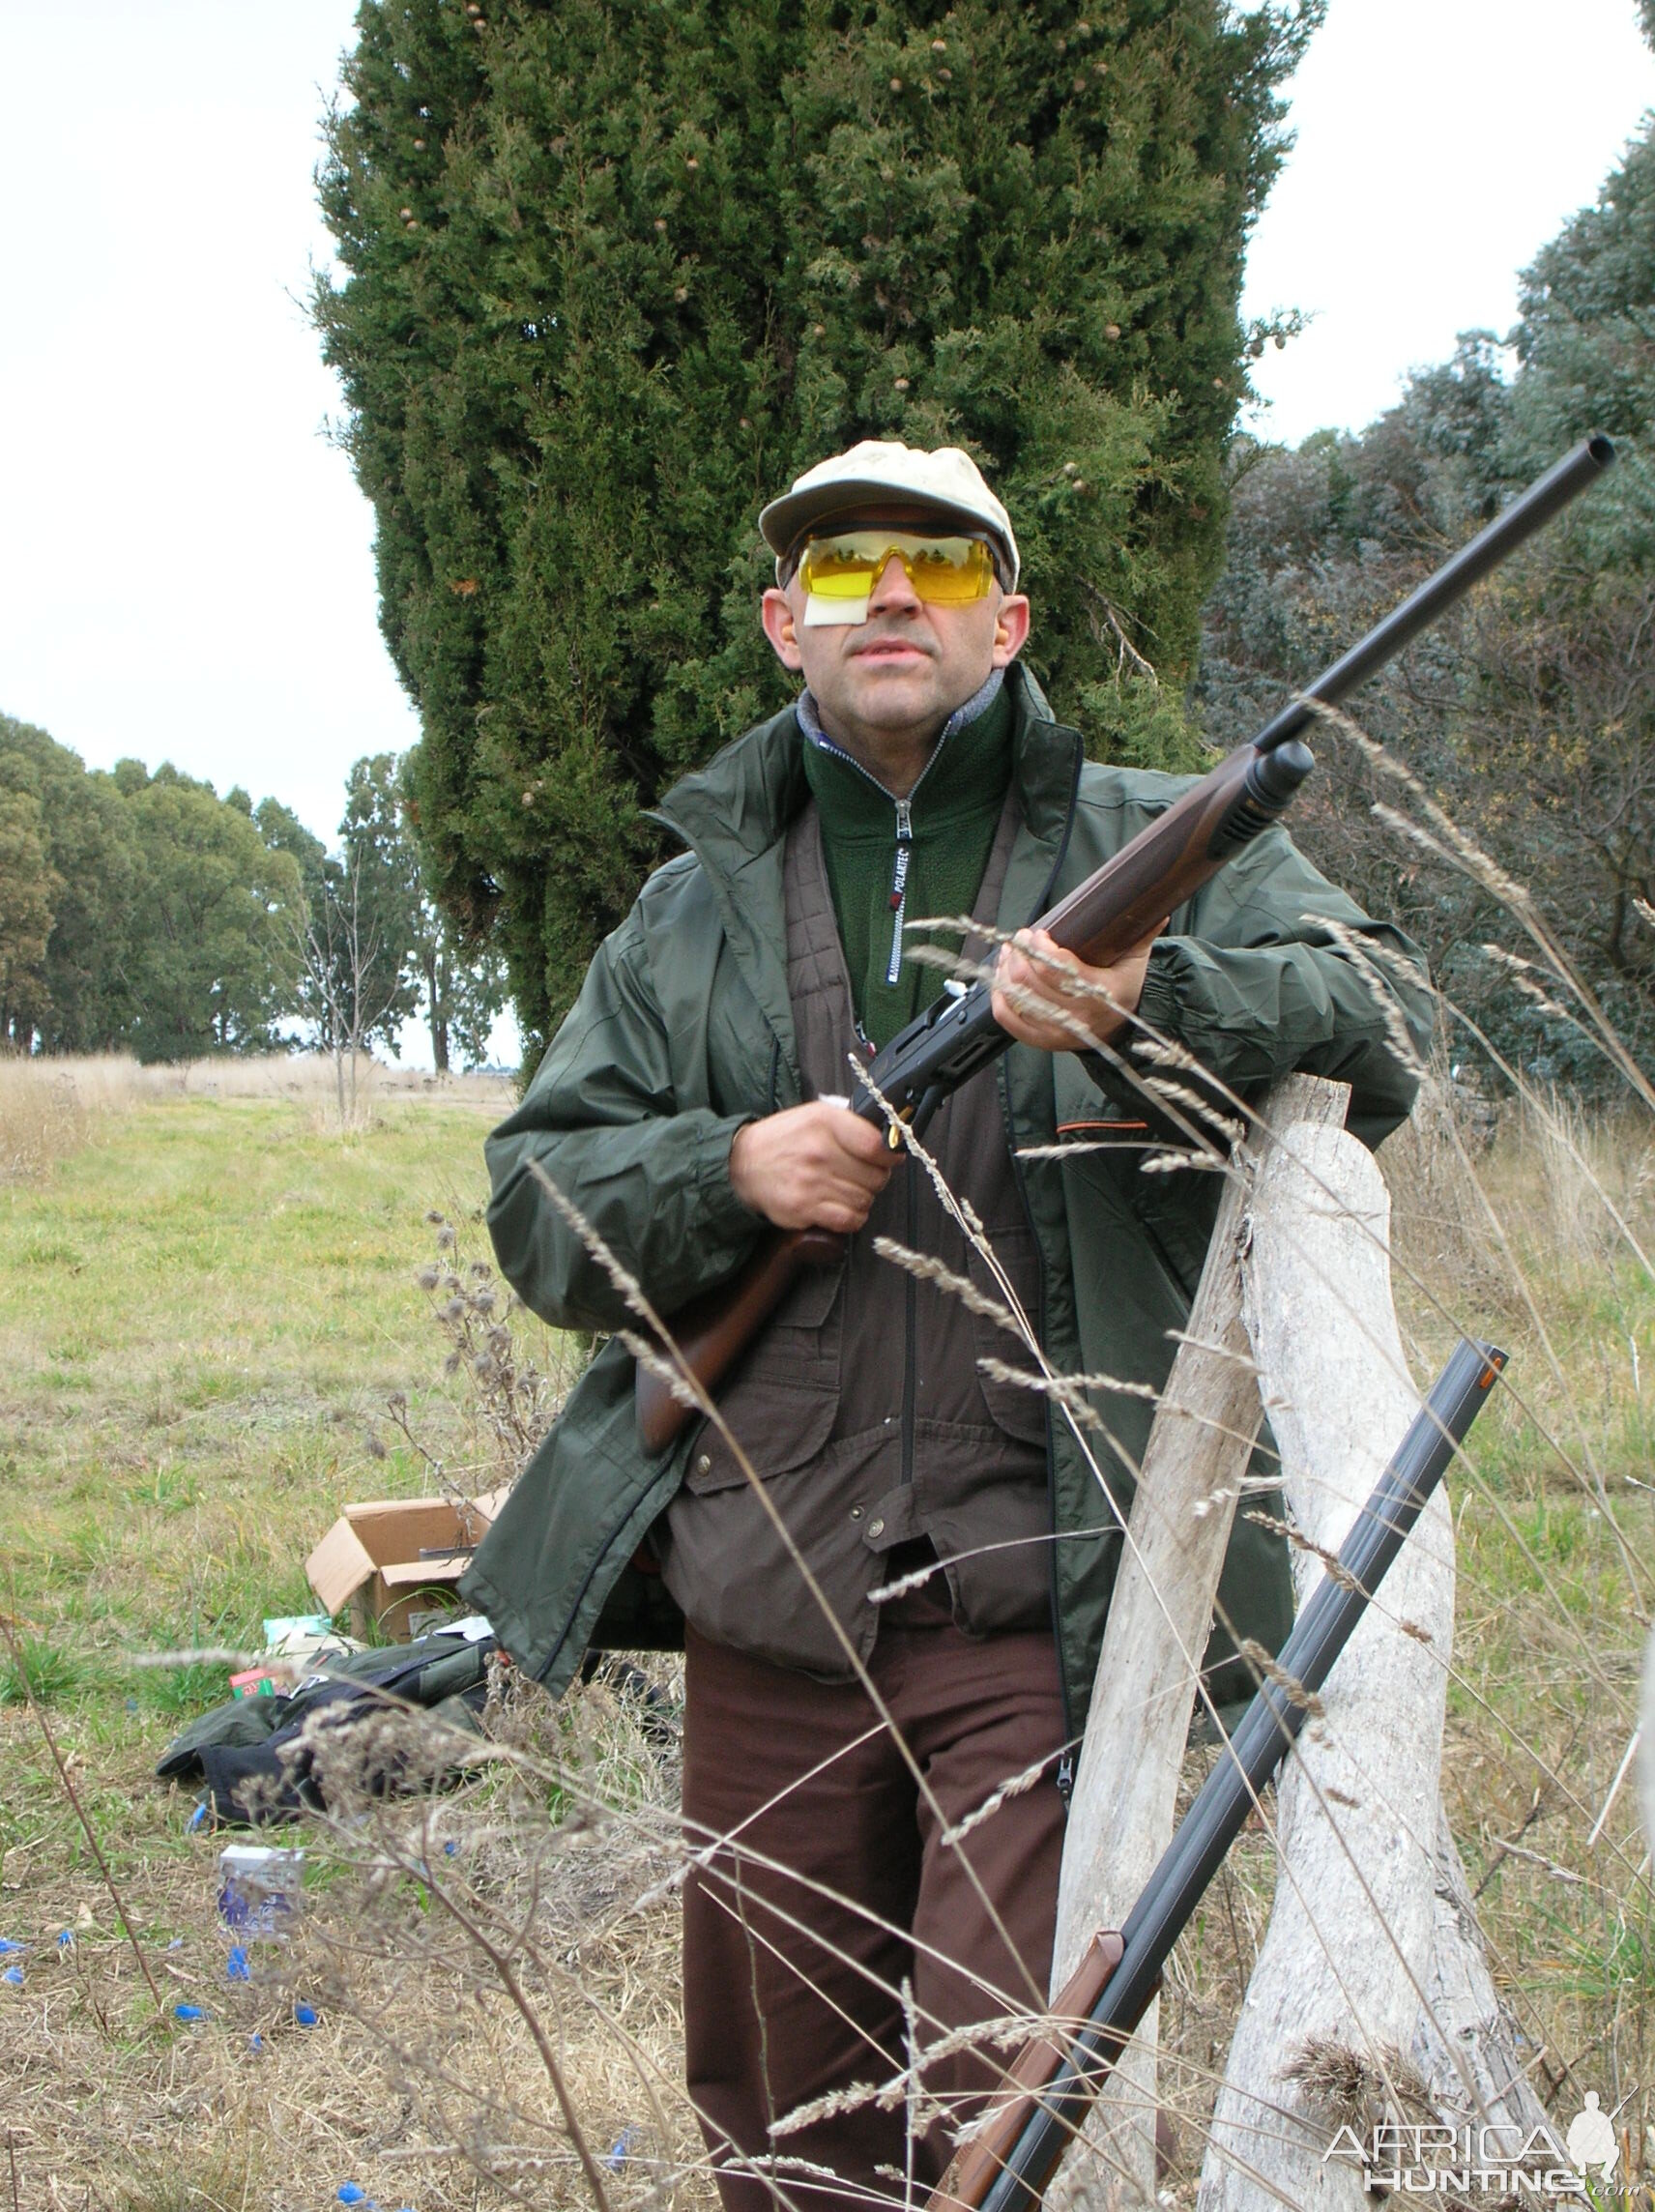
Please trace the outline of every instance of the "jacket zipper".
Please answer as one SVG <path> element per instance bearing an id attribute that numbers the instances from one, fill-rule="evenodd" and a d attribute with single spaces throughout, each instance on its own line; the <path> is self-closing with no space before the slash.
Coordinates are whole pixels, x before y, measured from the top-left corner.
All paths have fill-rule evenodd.
<path id="1" fill-rule="evenodd" d="M 848 765 L 891 801 L 895 816 L 895 839 L 891 888 L 888 903 L 893 917 L 892 937 L 885 978 L 887 986 L 894 986 L 899 978 L 902 960 L 907 884 L 911 870 L 914 843 L 913 805 L 920 787 L 940 755 L 946 740 L 942 736 L 906 798 L 897 798 L 853 755 L 825 737 L 810 741 L 836 759 Z"/>
<path id="2" fill-rule="evenodd" d="M 908 798 L 895 800 L 896 826 L 896 840 L 889 904 L 893 914 L 893 931 L 886 979 L 887 986 L 895 986 L 899 976 L 902 955 L 907 884 L 913 846 L 912 802 Z"/>
<path id="3" fill-rule="evenodd" d="M 826 751 L 845 763 L 891 800 L 895 815 L 895 843 L 889 905 L 893 916 L 892 938 L 886 975 L 886 985 L 894 986 L 900 977 L 907 888 L 914 847 L 913 801 L 946 742 L 942 737 L 906 798 L 897 799 L 854 756 L 825 738 L 814 741 Z M 901 1484 L 912 1485 L 914 1469 L 917 1346 L 916 1282 L 908 1275 L 905 1290 L 905 1348 L 901 1435 Z M 907 1180 L 908 1240 L 912 1248 L 916 1236 L 916 1191 L 912 1176 Z"/>
<path id="4" fill-rule="evenodd" d="M 900 1480 L 903 1486 L 912 1486 L 914 1476 L 915 1427 L 916 1388 L 917 1283 L 911 1273 L 905 1275 L 905 1352 Z M 905 1170 L 906 1185 L 907 1241 L 911 1251 L 917 1246 L 917 1199 L 916 1171 L 911 1162 Z"/>

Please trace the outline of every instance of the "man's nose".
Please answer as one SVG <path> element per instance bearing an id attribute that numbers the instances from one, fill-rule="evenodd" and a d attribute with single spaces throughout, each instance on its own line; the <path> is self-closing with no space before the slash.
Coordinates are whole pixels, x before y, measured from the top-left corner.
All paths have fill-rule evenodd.
<path id="1" fill-rule="evenodd" d="M 900 554 L 893 550 L 886 556 L 870 593 L 869 605 L 870 612 L 899 612 L 917 607 L 920 602 Z"/>

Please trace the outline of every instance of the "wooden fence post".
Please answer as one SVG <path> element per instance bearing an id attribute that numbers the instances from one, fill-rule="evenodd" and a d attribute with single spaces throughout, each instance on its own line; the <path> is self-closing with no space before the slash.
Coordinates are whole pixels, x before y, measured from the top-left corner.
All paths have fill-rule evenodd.
<path id="1" fill-rule="evenodd" d="M 1193 1311 L 1151 1427 L 1106 1629 L 1071 1807 L 1063 1855 L 1053 1981 L 1054 1994 L 1076 1968 L 1093 1932 L 1118 1926 L 1170 1836 L 1200 1667 L 1237 1493 L 1262 1415 L 1259 1388 L 1241 1313 L 1241 1262 L 1256 1177 L 1271 1147 L 1267 1131 L 1287 1124 L 1342 1126 L 1349 1089 L 1308 1077 L 1292 1077 L 1272 1089 L 1260 1113 L 1264 1131 L 1225 1189 Z M 1157 2008 L 1153 2006 L 1052 2189 L 1054 2212 L 1102 2212 L 1103 2206 L 1154 2204 Z"/>
<path id="2" fill-rule="evenodd" d="M 1437 1882 L 1441 1739 L 1453 1623 L 1453 1535 L 1445 1490 L 1438 1490 L 1327 1683 L 1321 1706 L 1284 1771 L 1275 1807 L 1279 1863 L 1275 1906 L 1240 2015 L 1212 2125 L 1198 2200 L 1202 2212 L 1255 2212 L 1283 2200 L 1307 2210 L 1365 2203 L 1360 2167 L 1325 2158 L 1331 2131 L 1285 2075 L 1312 2040 L 1344 2044 L 1381 2081 L 1408 2049 L 1430 1983 Z M 1245 1319 L 1282 1461 L 1289 1513 L 1299 1534 L 1323 1554 L 1336 1550 L 1418 1406 L 1392 1309 L 1388 1258 L 1389 1199 L 1377 1163 L 1345 1131 L 1298 1126 L 1285 1131 L 1257 1191 L 1255 1233 L 1243 1268 Z M 1323 1571 L 1316 1550 L 1295 1547 L 1294 1571 L 1300 1601 Z"/>
<path id="3" fill-rule="evenodd" d="M 1418 1406 L 1390 1301 L 1388 1196 L 1375 1161 L 1344 1129 L 1345 1088 L 1296 1077 L 1270 1092 L 1250 1172 L 1227 1189 L 1190 1324 L 1151 1431 L 1097 1676 L 1065 1847 L 1053 1987 L 1061 1985 L 1094 1930 L 1118 1925 L 1170 1834 L 1194 1690 L 1191 1662 L 1204 1648 L 1232 1514 L 1263 1397 L 1281 1451 L 1299 1600 L 1321 1576 Z M 1440 1489 L 1332 1676 L 1277 1792 L 1278 1898 L 1236 2028 L 1201 2180 L 1199 2212 L 1263 2212 L 1286 2203 L 1325 2212 L 1368 2204 L 1355 2164 L 1324 2160 L 1330 2129 L 1285 2073 L 1311 2038 L 1345 2045 L 1379 2082 L 1406 2055 L 1446 2122 L 1494 2121 L 1527 2137 L 1547 2116 L 1518 2059 L 1515 2022 L 1493 1983 L 1467 1883 L 1440 1801 L 1441 1736 L 1454 1609 L 1453 1524 Z M 1049 2194 L 1055 2212 L 1108 2212 L 1154 2202 L 1155 2014 L 1152 2010 Z M 1644 1687 L 1645 1743 L 1655 1742 L 1655 1638 Z M 1640 1770 L 1646 1818 L 1655 1836 L 1655 1753 Z"/>

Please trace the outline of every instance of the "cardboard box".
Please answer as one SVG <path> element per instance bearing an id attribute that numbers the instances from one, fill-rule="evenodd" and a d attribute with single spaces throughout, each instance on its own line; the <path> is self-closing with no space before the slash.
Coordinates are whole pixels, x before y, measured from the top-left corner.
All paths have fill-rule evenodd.
<path id="1" fill-rule="evenodd" d="M 481 1537 L 509 1492 L 504 1488 L 468 1501 L 464 1521 L 453 1503 L 442 1499 L 395 1499 L 350 1504 L 306 1558 L 306 1574 L 318 1603 L 332 1615 L 350 1606 L 353 1629 L 360 1637 L 406 1640 L 410 1614 L 452 1600 L 454 1587 L 470 1561 L 472 1548 Z"/>

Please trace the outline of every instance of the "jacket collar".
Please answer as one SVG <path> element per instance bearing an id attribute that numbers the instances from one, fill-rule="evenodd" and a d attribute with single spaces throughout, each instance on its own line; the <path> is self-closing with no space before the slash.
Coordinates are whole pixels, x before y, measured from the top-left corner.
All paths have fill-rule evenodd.
<path id="1" fill-rule="evenodd" d="M 704 770 L 681 780 L 648 815 L 684 842 L 700 860 L 738 968 L 763 1013 L 797 1089 L 799 1083 L 797 1043 L 787 984 L 783 872 L 786 831 L 810 796 L 802 762 L 803 732 L 791 706 L 724 747 Z M 1020 927 L 1048 906 L 1068 843 L 1084 749 L 1078 733 L 1056 722 L 1039 684 L 1017 662 L 1007 674 L 1014 717 L 1013 786 L 1023 822 L 1009 861 L 1000 910 L 1001 927 Z"/>
<path id="2" fill-rule="evenodd" d="M 802 765 L 803 733 L 792 705 L 724 747 L 705 769 L 679 781 L 649 815 L 688 845 L 710 873 L 738 884 L 753 862 L 778 844 L 810 795 Z M 1077 733 L 1058 723 L 1034 677 L 1017 661 L 1008 672 L 1007 686 L 1014 713 L 1014 783 L 1024 823 L 1039 844 L 1063 843 L 1074 803 L 1081 742 Z"/>

